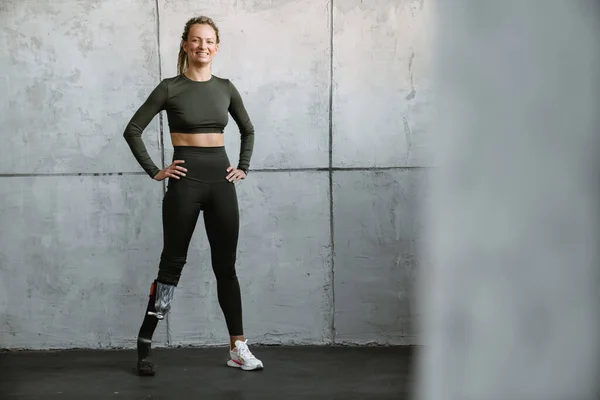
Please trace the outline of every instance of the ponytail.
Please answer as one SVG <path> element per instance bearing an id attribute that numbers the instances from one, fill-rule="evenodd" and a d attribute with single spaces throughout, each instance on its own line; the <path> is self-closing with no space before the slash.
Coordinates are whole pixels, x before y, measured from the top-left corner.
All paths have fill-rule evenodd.
<path id="1" fill-rule="evenodd" d="M 183 45 L 183 41 L 180 46 L 180 48 L 178 56 L 177 69 L 178 75 L 180 75 L 184 73 L 187 68 L 188 61 L 186 52 L 184 50 Z"/>

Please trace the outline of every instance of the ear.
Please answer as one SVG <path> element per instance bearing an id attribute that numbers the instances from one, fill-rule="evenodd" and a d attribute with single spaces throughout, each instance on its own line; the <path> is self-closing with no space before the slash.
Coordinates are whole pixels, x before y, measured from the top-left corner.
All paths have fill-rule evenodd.
<path id="1" fill-rule="evenodd" d="M 181 46 L 183 47 L 184 52 L 186 52 L 187 54 L 188 48 L 188 44 L 187 42 L 182 40 L 181 42 Z"/>

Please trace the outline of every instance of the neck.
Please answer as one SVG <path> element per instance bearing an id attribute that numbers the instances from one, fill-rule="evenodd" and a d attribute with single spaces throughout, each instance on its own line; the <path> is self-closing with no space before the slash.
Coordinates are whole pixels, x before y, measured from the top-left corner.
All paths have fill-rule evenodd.
<path id="1" fill-rule="evenodd" d="M 210 65 L 203 66 L 199 67 L 190 65 L 184 73 L 189 79 L 197 81 L 206 81 L 211 78 L 211 74 Z"/>

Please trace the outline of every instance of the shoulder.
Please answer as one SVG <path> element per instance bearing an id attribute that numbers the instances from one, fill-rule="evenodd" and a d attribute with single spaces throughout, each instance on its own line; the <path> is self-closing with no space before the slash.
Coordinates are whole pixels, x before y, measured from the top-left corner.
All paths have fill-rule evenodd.
<path id="1" fill-rule="evenodd" d="M 229 79 L 224 77 L 218 76 L 213 74 L 212 77 L 215 81 L 216 82 L 223 84 L 227 84 L 229 83 Z"/>
<path id="2" fill-rule="evenodd" d="M 228 78 L 220 77 L 213 75 L 213 78 L 220 84 L 222 88 L 228 92 L 232 97 L 236 98 L 240 97 L 240 94 L 236 86 L 232 80 Z"/>
<path id="3" fill-rule="evenodd" d="M 168 93 L 169 86 L 172 84 L 173 78 L 165 78 L 160 80 L 160 81 L 155 87 L 154 91 L 156 92 L 160 92 L 164 94 Z"/>
<path id="4" fill-rule="evenodd" d="M 168 87 L 173 85 L 182 80 L 180 75 L 177 76 L 175 76 L 164 78 L 161 80 L 160 85 L 163 85 L 164 87 Z"/>
<path id="5" fill-rule="evenodd" d="M 212 75 L 214 82 L 215 83 L 221 88 L 226 90 L 230 90 L 229 89 L 232 85 L 231 81 L 227 78 L 215 75 Z"/>
<path id="6" fill-rule="evenodd" d="M 181 74 L 174 76 L 163 78 L 159 84 L 159 86 L 162 90 L 166 96 L 170 98 L 174 94 L 180 92 L 181 90 L 189 85 L 189 81 L 185 79 Z"/>

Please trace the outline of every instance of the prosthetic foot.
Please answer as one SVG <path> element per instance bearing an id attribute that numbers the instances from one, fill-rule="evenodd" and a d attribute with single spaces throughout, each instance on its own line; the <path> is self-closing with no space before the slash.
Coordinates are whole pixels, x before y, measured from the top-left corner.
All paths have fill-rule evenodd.
<path id="1" fill-rule="evenodd" d="M 151 357 L 151 345 L 154 332 L 159 321 L 163 319 L 171 307 L 175 286 L 164 284 L 154 281 L 151 287 L 146 313 L 138 334 L 137 345 L 138 360 L 137 365 L 137 371 L 139 376 L 155 376 L 155 371 L 154 364 Z"/>

